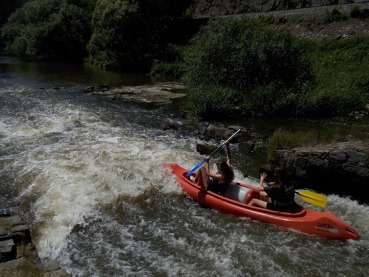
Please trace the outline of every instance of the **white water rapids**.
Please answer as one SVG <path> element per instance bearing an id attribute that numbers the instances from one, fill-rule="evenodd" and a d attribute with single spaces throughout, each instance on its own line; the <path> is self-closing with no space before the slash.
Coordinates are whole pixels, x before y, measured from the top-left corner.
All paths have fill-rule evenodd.
<path id="1" fill-rule="evenodd" d="M 160 127 L 163 121 L 180 120 L 171 119 L 159 110 L 148 110 L 137 106 L 107 101 L 88 95 L 84 95 L 80 86 L 68 86 L 55 89 L 46 84 L 31 85 L 8 76 L 2 76 L 0 86 L 0 173 L 1 209 L 19 213 L 31 224 L 35 243 L 40 257 L 54 259 L 73 276 L 367 276 L 369 269 L 367 259 L 369 255 L 369 206 L 347 198 L 329 195 L 327 209 L 356 228 L 361 236 L 360 240 L 347 242 L 329 241 L 249 220 L 221 214 L 215 211 L 201 207 L 183 194 L 174 179 L 160 164 L 166 162 L 176 162 L 185 167 L 192 168 L 201 158 L 195 151 L 197 140 L 190 136 L 183 136 L 174 131 L 163 131 Z M 242 180 L 242 174 L 236 169 L 237 179 Z"/>

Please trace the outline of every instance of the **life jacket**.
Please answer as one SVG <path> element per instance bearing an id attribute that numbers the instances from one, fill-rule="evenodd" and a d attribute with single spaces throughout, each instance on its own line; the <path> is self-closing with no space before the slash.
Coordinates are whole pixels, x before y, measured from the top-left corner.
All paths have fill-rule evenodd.
<path id="1" fill-rule="evenodd" d="M 287 185 L 282 185 L 278 194 L 274 195 L 273 199 L 273 203 L 276 205 L 282 206 L 286 206 L 290 205 L 294 203 L 294 199 L 295 191 L 294 186 L 291 184 L 285 184 Z"/>

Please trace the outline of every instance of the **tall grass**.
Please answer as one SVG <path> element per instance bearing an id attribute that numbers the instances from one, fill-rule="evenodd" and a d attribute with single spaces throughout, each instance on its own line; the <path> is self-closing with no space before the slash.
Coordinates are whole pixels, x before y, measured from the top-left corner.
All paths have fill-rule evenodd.
<path id="1" fill-rule="evenodd" d="M 274 151 L 278 149 L 291 149 L 299 146 L 303 146 L 314 145 L 324 142 L 333 142 L 331 138 L 315 130 L 305 131 L 298 131 L 294 132 L 290 131 L 281 128 L 276 130 L 269 140 L 267 154 L 269 159 L 273 159 Z"/>

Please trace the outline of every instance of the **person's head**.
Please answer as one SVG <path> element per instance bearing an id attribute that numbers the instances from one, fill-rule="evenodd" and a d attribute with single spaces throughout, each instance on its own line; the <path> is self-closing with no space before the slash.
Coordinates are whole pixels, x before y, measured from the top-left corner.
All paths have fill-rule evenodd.
<path id="1" fill-rule="evenodd" d="M 232 169 L 225 161 L 220 161 L 222 162 L 217 162 L 217 166 L 218 170 L 223 176 L 226 183 L 229 183 L 233 181 L 234 177 L 234 173 Z"/>
<path id="2" fill-rule="evenodd" d="M 276 167 L 274 171 L 275 179 L 276 184 L 281 185 L 288 185 L 290 183 L 290 179 L 288 174 L 286 170 L 285 169 L 281 167 Z"/>

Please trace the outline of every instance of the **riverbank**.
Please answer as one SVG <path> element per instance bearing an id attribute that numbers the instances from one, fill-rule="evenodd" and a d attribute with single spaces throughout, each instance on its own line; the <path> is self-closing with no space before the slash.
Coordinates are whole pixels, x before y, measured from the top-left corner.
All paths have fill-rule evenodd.
<path id="1" fill-rule="evenodd" d="M 23 277 L 36 276 L 59 277 L 64 277 L 71 276 L 63 269 L 61 269 L 57 262 L 52 260 L 41 260 L 38 255 L 32 240 L 30 227 L 23 221 L 19 215 L 1 214 L 0 217 L 0 277 L 7 277 L 12 276 Z"/>

